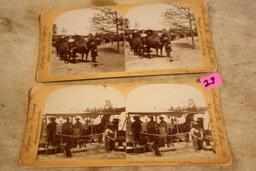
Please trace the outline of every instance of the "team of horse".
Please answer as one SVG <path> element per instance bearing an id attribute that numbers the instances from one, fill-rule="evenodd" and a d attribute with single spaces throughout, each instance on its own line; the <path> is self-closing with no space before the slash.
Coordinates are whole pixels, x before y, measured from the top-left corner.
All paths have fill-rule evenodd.
<path id="1" fill-rule="evenodd" d="M 97 46 L 103 43 L 109 43 L 117 41 L 125 41 L 129 42 L 130 48 L 134 55 L 138 56 L 142 58 L 144 57 L 163 56 L 163 50 L 165 50 L 165 55 L 170 58 L 171 54 L 172 48 L 171 42 L 177 39 L 182 38 L 187 38 L 192 36 L 192 33 L 189 31 L 166 31 L 144 30 L 137 31 L 126 31 L 118 35 L 114 34 L 97 34 L 93 35 L 91 34 L 86 36 L 78 35 L 53 35 L 52 40 L 52 47 L 54 47 L 56 51 L 56 56 L 62 61 L 66 63 L 75 63 L 79 61 L 82 62 L 89 62 L 88 58 L 91 51 L 92 62 L 94 62 L 95 55 L 97 56 L 96 52 Z M 196 32 L 193 32 L 193 35 L 196 36 Z M 153 53 L 152 49 L 156 51 Z"/>
<path id="2" fill-rule="evenodd" d="M 188 31 L 164 31 L 144 30 L 141 30 L 137 31 L 133 31 L 129 33 L 127 33 L 125 37 L 128 42 L 129 42 L 130 48 L 134 55 L 138 56 L 142 58 L 144 57 L 163 56 L 163 49 L 165 50 L 167 58 L 168 57 L 170 57 L 172 49 L 171 45 L 171 41 L 181 38 L 187 38 L 192 36 L 192 33 Z M 152 54 L 152 49 L 155 50 L 155 54 Z"/>
<path id="3" fill-rule="evenodd" d="M 65 62 L 66 63 L 75 63 L 78 61 L 84 62 L 88 62 L 88 55 L 90 51 L 94 51 L 97 46 L 100 42 L 101 40 L 98 39 L 92 36 L 93 37 L 88 37 L 76 35 L 77 36 L 56 36 L 52 38 L 52 45 L 56 50 L 56 55 L 59 59 L 60 60 Z M 81 57 L 80 58 L 80 59 L 77 58 Z M 96 43 L 96 47 L 95 45 Z"/>

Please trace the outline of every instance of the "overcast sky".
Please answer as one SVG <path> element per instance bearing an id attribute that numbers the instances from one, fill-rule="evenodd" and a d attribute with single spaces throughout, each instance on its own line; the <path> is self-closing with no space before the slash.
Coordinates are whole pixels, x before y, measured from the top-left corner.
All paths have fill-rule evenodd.
<path id="1" fill-rule="evenodd" d="M 189 99 L 193 99 L 196 105 L 200 107 L 206 107 L 206 103 L 204 98 L 200 91 L 193 87 L 187 85 L 177 84 L 148 84 L 150 85 L 145 85 L 137 88 L 131 91 L 128 96 L 126 102 L 126 108 L 128 112 L 138 112 L 165 111 L 169 111 L 167 110 L 171 107 L 170 106 L 176 107 L 180 106 L 183 107 L 187 107 L 189 103 Z"/>
<path id="2" fill-rule="evenodd" d="M 63 34 L 63 30 L 65 33 L 66 34 L 70 34 L 87 35 L 90 33 L 94 33 L 91 29 L 91 23 L 90 21 L 92 17 L 93 17 L 95 13 L 100 12 L 98 11 L 99 10 L 87 8 L 89 9 L 81 9 L 69 11 L 64 13 L 56 18 L 54 24 L 58 25 L 57 26 L 57 34 Z"/>
<path id="3" fill-rule="evenodd" d="M 125 99 L 121 92 L 113 88 L 109 87 L 97 86 L 89 85 L 83 86 L 71 86 L 66 88 L 58 89 L 48 96 L 46 104 L 44 113 L 77 113 L 84 112 L 86 108 L 100 107 L 104 107 L 105 103 L 106 100 L 110 100 L 114 108 L 115 107 L 125 107 Z"/>
<path id="4" fill-rule="evenodd" d="M 110 87 L 98 86 L 90 85 L 76 86 L 72 86 L 64 88 L 59 89 L 50 94 L 47 99 L 44 111 L 44 113 L 79 113 L 84 112 L 86 108 L 100 107 L 104 107 L 106 100 L 110 100 L 114 108 L 115 107 L 126 107 L 127 112 L 155 112 L 167 111 L 171 106 L 175 107 L 179 106 L 183 107 L 187 107 L 189 103 L 189 99 L 193 99 L 196 105 L 200 107 L 205 107 L 206 103 L 203 96 L 200 91 L 193 87 L 187 85 L 177 84 L 149 84 L 141 86 L 130 91 L 126 99 L 120 91 Z M 119 118 L 121 122 L 119 126 L 122 126 L 125 121 L 125 111 L 119 116 L 112 116 L 112 118 Z M 100 123 L 100 115 L 94 119 L 94 124 Z M 180 118 L 180 122 L 184 122 L 186 118 Z M 163 115 L 166 121 L 170 121 L 167 117 Z M 143 121 L 150 120 L 146 117 L 145 117 Z M 61 122 L 64 122 L 63 117 Z M 60 120 L 58 118 L 58 123 Z"/>
<path id="5" fill-rule="evenodd" d="M 129 19 L 130 25 L 129 25 L 131 29 L 137 28 L 138 29 L 146 29 L 161 30 L 164 28 L 168 29 L 168 28 L 165 24 L 164 26 L 163 13 L 168 9 L 173 7 L 171 5 L 163 4 L 146 4 L 148 5 L 143 5 L 135 7 L 129 10 L 125 17 Z"/>

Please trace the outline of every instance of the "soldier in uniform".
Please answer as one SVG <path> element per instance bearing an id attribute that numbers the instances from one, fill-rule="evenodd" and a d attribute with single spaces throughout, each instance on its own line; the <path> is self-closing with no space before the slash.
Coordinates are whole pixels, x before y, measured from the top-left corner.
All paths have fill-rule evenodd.
<path id="1" fill-rule="evenodd" d="M 65 155 L 68 157 L 72 157 L 71 151 L 72 143 L 72 137 L 71 137 L 73 133 L 72 128 L 72 123 L 71 123 L 69 118 L 66 118 L 66 122 L 63 124 L 62 131 L 63 137 L 63 141 L 66 145 L 65 146 Z"/>
<path id="2" fill-rule="evenodd" d="M 97 46 L 97 42 L 95 38 L 91 33 L 89 36 L 88 46 L 91 52 L 92 62 L 96 63 L 97 61 L 96 60 L 97 55 L 98 57 Z"/>
<path id="3" fill-rule="evenodd" d="M 154 120 L 152 116 L 151 119 L 152 120 L 148 123 L 147 128 L 147 133 L 149 134 L 153 134 L 148 136 L 150 142 L 153 143 L 153 147 L 152 145 L 155 155 L 157 156 L 161 156 L 161 154 L 159 150 L 159 142 L 160 132 L 159 128 L 157 124 Z M 158 135 L 159 133 L 159 137 Z"/>
<path id="4" fill-rule="evenodd" d="M 75 123 L 73 128 L 74 136 L 77 138 L 75 138 L 77 146 L 78 144 L 81 149 L 82 145 L 82 142 L 80 137 L 82 133 L 82 123 L 81 123 L 79 118 L 76 118 L 76 123 Z"/>
<path id="5" fill-rule="evenodd" d="M 152 131 L 155 127 L 156 123 L 157 124 L 154 120 L 153 115 L 152 117 L 151 115 L 150 120 L 147 125 L 147 132 L 152 132 Z"/>
<path id="6" fill-rule="evenodd" d="M 171 57 L 172 46 L 171 45 L 171 40 L 170 36 L 166 35 L 168 34 L 163 34 L 163 35 L 162 39 L 163 43 L 166 53 L 167 57 Z"/>
<path id="7" fill-rule="evenodd" d="M 134 116 L 134 122 L 132 122 L 131 127 L 132 127 L 132 131 L 134 140 L 134 146 L 137 146 L 135 145 L 140 144 L 141 134 L 142 129 L 141 122 L 140 118 L 138 116 Z"/>
<path id="8" fill-rule="evenodd" d="M 166 137 L 168 133 L 167 122 L 163 119 L 165 118 L 161 116 L 159 119 L 160 119 L 159 125 L 160 135 L 162 136 L 161 140 L 162 138 L 162 142 L 164 142 L 165 145 L 166 143 L 169 148 L 170 143 L 169 139 L 170 138 Z"/>
<path id="9" fill-rule="evenodd" d="M 49 145 L 54 146 L 55 144 L 56 133 L 56 129 L 57 123 L 55 122 L 55 118 L 53 117 L 52 117 L 50 118 L 50 122 L 47 126 L 47 148 Z"/>

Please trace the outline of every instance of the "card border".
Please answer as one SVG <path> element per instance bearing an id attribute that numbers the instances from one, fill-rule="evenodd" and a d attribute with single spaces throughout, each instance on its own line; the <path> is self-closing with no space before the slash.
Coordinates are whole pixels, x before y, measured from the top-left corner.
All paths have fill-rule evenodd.
<path id="1" fill-rule="evenodd" d="M 86 8 L 95 7 L 101 7 L 90 3 L 67 5 L 51 9 L 51 10 L 41 13 L 40 18 L 40 36 L 38 55 L 38 63 L 36 77 L 37 82 L 53 82 L 57 81 L 80 80 L 92 79 L 107 78 L 114 78 L 127 77 L 142 76 L 165 75 L 177 74 L 200 73 L 213 72 L 217 70 L 217 64 L 213 44 L 211 32 L 209 23 L 207 3 L 203 0 L 192 0 L 188 1 L 184 0 L 151 0 L 150 2 L 143 0 L 148 4 L 160 3 L 173 4 L 180 4 L 184 6 L 188 6 L 192 11 L 196 19 L 197 28 L 199 37 L 202 65 L 198 67 L 193 67 L 179 68 L 167 70 L 160 70 L 132 71 L 106 72 L 80 74 L 72 75 L 50 75 L 51 67 L 51 49 L 52 27 L 54 19 L 63 12 L 74 9 Z M 119 0 L 118 0 L 116 5 L 104 5 L 104 6 L 115 10 L 122 14 L 130 8 L 138 5 L 142 5 L 145 3 L 139 2 L 139 3 L 134 0 L 129 1 L 129 3 Z"/>
<path id="2" fill-rule="evenodd" d="M 31 168 L 42 167 L 91 167 L 114 166 L 176 166 L 199 165 L 228 165 L 232 162 L 232 158 L 224 124 L 223 114 L 222 114 L 218 89 L 207 90 L 202 88 L 197 78 L 180 78 L 160 80 L 141 81 L 123 82 L 119 81 L 115 82 L 95 83 L 80 84 L 76 83 L 69 83 L 45 85 L 40 84 L 36 86 L 30 91 L 29 102 L 29 106 L 27 122 L 19 163 L 20 167 L 27 167 Z M 206 99 L 208 106 L 208 110 L 210 118 L 210 122 L 212 123 L 212 132 L 215 145 L 216 155 L 210 159 L 206 157 L 193 159 L 183 158 L 180 157 L 176 159 L 158 159 L 154 158 L 150 159 L 143 159 L 139 160 L 135 159 L 105 159 L 107 160 L 100 159 L 94 160 L 71 159 L 43 160 L 37 160 L 37 148 L 39 143 L 41 128 L 42 130 L 43 110 L 47 97 L 50 93 L 57 89 L 75 85 L 102 85 L 110 86 L 114 88 L 123 87 L 123 94 L 135 87 L 146 84 L 156 84 L 159 83 L 169 83 L 190 85 L 200 90 Z"/>

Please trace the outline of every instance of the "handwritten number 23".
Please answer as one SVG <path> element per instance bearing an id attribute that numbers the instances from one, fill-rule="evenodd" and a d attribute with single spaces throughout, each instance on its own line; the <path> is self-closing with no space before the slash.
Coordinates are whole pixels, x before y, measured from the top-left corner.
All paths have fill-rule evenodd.
<path id="1" fill-rule="evenodd" d="M 215 77 L 211 77 L 210 80 L 212 82 L 208 82 L 210 81 L 206 79 L 205 81 L 204 79 L 205 87 L 211 86 L 209 85 L 215 84 Z"/>

